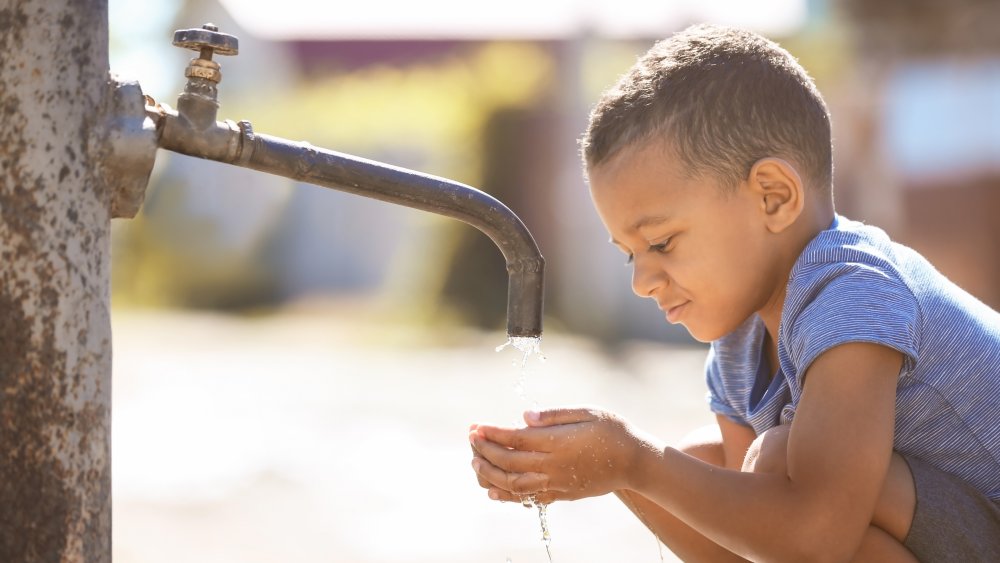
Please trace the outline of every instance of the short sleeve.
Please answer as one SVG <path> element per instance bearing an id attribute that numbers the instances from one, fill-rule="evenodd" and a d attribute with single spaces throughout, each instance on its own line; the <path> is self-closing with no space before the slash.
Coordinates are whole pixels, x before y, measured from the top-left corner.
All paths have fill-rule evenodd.
<path id="1" fill-rule="evenodd" d="M 734 407 L 731 404 L 726 396 L 725 389 L 723 384 L 721 370 L 717 360 L 716 347 L 717 343 L 713 343 L 710 347 L 705 366 L 706 380 L 708 391 L 706 396 L 711 412 L 725 416 L 738 423 L 746 425 L 747 423 Z"/>
<path id="2" fill-rule="evenodd" d="M 807 290 L 789 295 L 785 305 L 792 308 L 792 315 L 783 319 L 782 333 L 786 333 L 785 347 L 795 368 L 794 372 L 800 384 L 807 369 L 819 355 L 841 344 L 860 342 L 880 344 L 900 351 L 905 356 L 903 372 L 911 371 L 917 355 L 918 345 L 919 307 L 915 295 L 892 270 L 884 270 L 866 264 L 842 263 L 827 265 L 808 274 L 812 279 L 799 281 L 797 285 Z"/>

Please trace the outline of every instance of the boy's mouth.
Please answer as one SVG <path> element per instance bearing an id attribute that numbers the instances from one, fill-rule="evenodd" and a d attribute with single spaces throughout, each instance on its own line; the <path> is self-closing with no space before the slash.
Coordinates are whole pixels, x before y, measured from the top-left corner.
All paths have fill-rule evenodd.
<path id="1" fill-rule="evenodd" d="M 676 324 L 680 321 L 680 317 L 683 313 L 686 307 L 691 301 L 686 301 L 679 304 L 668 307 L 659 307 L 665 312 L 666 320 L 671 324 Z"/>

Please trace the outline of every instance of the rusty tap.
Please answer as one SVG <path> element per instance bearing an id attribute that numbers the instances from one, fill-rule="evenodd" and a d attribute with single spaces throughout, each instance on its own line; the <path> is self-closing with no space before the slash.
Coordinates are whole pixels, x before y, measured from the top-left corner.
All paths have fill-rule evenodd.
<path id="1" fill-rule="evenodd" d="M 197 129 L 203 129 L 214 125 L 219 105 L 217 85 L 222 79 L 221 67 L 218 62 L 212 60 L 214 54 L 233 56 L 238 54 L 238 37 L 219 32 L 217 26 L 211 23 L 206 23 L 200 28 L 179 30 L 174 33 L 173 45 L 199 52 L 199 56 L 190 60 L 185 72 L 187 80 L 184 90 L 178 98 L 178 112 Z"/>

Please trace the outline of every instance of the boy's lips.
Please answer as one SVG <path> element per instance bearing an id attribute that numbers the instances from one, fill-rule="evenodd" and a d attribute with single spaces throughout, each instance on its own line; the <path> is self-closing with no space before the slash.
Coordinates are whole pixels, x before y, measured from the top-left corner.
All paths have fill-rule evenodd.
<path id="1" fill-rule="evenodd" d="M 672 324 L 678 324 L 680 316 L 683 312 L 686 305 L 690 303 L 690 301 L 686 301 L 670 306 L 661 305 L 660 308 L 665 312 L 667 321 Z"/>

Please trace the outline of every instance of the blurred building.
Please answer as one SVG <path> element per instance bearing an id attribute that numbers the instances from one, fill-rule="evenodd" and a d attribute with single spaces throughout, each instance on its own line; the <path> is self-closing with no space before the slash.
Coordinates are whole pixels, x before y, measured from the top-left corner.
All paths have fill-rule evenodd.
<path id="1" fill-rule="evenodd" d="M 889 0 L 877 3 L 849 0 L 840 5 L 855 53 L 855 68 L 848 78 L 855 83 L 850 106 L 852 123 L 849 134 L 836 145 L 851 154 L 844 175 L 838 169 L 838 191 L 850 212 L 883 226 L 898 239 L 920 251 L 954 281 L 996 309 L 1000 305 L 1000 223 L 994 217 L 1000 209 L 1000 37 L 994 32 L 1000 25 L 1000 3 L 983 0 L 947 2 Z"/>
<path id="2" fill-rule="evenodd" d="M 766 7 L 735 2 L 576 2 L 485 5 L 439 1 L 418 4 L 383 1 L 336 10 L 302 0 L 277 3 L 252 0 L 224 0 L 183 4 L 172 27 L 192 27 L 209 20 L 241 39 L 241 55 L 223 61 L 220 118 L 250 119 L 257 130 L 463 181 L 491 193 L 514 210 L 534 234 L 547 261 L 547 313 L 553 325 L 611 340 L 633 337 L 686 340 L 683 329 L 667 326 L 656 308 L 630 294 L 629 272 L 592 211 L 576 148 L 591 104 L 652 42 L 697 21 L 743 25 L 784 43 L 816 78 L 833 111 L 838 210 L 847 215 L 875 223 L 928 256 L 946 274 L 994 307 L 1000 306 L 1000 263 L 996 250 L 1000 229 L 990 215 L 1000 201 L 1000 64 L 997 57 L 997 3 L 965 1 L 953 3 L 774 0 Z M 489 328 L 502 327 L 507 279 L 500 252 L 478 231 L 448 219 L 234 168 L 161 153 L 162 165 L 141 221 L 178 258 L 171 269 L 178 279 L 188 277 L 183 304 L 236 307 L 296 299 L 309 294 L 380 293 L 394 306 L 426 311 L 452 310 L 459 321 Z M 172 63 L 180 90 L 183 61 Z M 171 104 L 175 95 L 146 91 Z"/>

